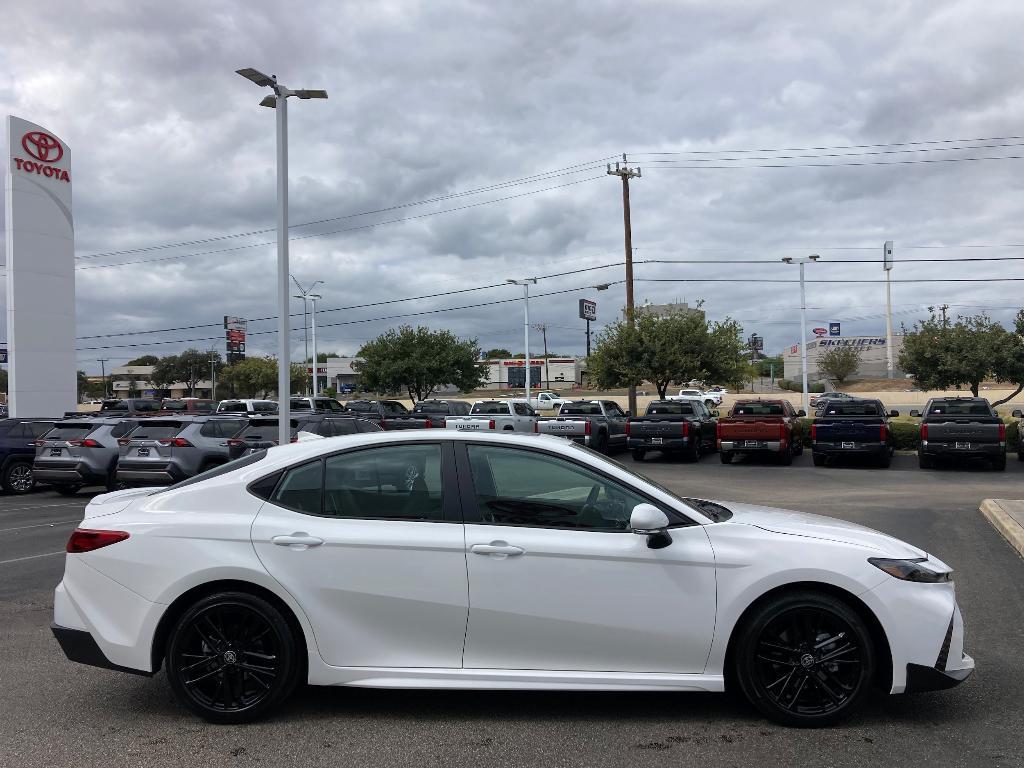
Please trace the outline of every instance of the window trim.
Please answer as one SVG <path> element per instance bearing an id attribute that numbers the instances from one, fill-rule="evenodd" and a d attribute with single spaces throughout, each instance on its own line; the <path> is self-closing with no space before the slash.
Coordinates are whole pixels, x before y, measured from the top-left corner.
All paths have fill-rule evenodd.
<path id="1" fill-rule="evenodd" d="M 455 445 L 457 469 L 465 524 L 471 524 L 497 527 L 528 528 L 539 530 L 554 530 L 587 533 L 632 534 L 632 530 L 592 529 L 582 529 L 577 527 L 518 524 L 494 523 L 484 521 L 476 499 L 476 491 L 468 456 L 469 446 L 501 448 L 538 454 L 542 456 L 559 459 L 621 486 L 625 485 L 630 491 L 665 512 L 670 520 L 669 529 L 697 526 L 702 524 L 688 517 L 683 513 L 646 493 L 599 469 L 570 457 L 531 446 L 522 447 L 518 446 L 512 447 L 490 443 L 470 441 L 452 441 Z"/>

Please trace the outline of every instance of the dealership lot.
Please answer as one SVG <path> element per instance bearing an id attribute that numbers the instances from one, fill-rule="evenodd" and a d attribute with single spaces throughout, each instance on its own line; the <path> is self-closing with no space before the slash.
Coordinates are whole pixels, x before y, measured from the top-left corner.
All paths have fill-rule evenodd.
<path id="1" fill-rule="evenodd" d="M 649 694 L 492 693 L 306 689 L 272 720 L 252 726 L 215 727 L 193 718 L 174 703 L 162 677 L 150 679 L 74 665 L 65 660 L 48 631 L 52 589 L 62 574 L 62 546 L 80 518 L 88 496 L 65 498 L 49 491 L 0 499 L 0 605 L 0 708 L 6 715 L 0 738 L 0 765 L 276 765 L 563 765 L 770 764 L 844 765 L 909 764 L 1024 766 L 1019 724 L 1024 720 L 1024 667 L 1019 660 L 1024 637 L 1024 562 L 978 513 L 980 499 L 1024 497 L 1024 464 L 1011 460 L 1005 473 L 993 473 L 982 467 L 921 472 L 914 456 L 898 456 L 889 471 L 856 467 L 814 468 L 806 452 L 789 468 L 749 459 L 724 467 L 711 455 L 697 465 L 652 458 L 638 465 L 622 453 L 618 458 L 625 464 L 684 494 L 797 508 L 867 524 L 927 549 L 956 568 L 958 593 L 967 626 L 967 648 L 979 665 L 973 678 L 956 690 L 905 697 L 878 697 L 846 725 L 823 731 L 786 730 L 757 717 L 744 703 L 717 695 Z"/>

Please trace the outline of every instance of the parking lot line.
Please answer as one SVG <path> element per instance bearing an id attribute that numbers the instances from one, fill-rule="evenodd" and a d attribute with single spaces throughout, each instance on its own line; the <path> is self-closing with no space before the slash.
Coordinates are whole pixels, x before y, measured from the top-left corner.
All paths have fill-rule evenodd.
<path id="1" fill-rule="evenodd" d="M 24 561 L 53 556 L 66 554 L 66 550 L 62 550 L 57 552 L 44 553 L 35 555 L 27 556 L 0 561 L 0 565 L 4 565 Z"/>
<path id="2" fill-rule="evenodd" d="M 81 522 L 81 520 L 76 519 L 74 520 L 69 520 L 35 524 L 16 527 L 13 527 L 0 529 L 0 532 L 8 532 L 43 527 L 55 527 L 55 526 Z"/>
<path id="3" fill-rule="evenodd" d="M 88 504 L 87 500 L 84 504 L 76 503 L 75 502 L 69 503 L 45 504 L 35 505 L 24 507 L 11 507 L 11 508 L 0 506 L 0 513 L 23 511 L 30 511 L 38 509 L 67 507 L 71 508 L 76 507 L 80 507 L 83 509 Z"/>

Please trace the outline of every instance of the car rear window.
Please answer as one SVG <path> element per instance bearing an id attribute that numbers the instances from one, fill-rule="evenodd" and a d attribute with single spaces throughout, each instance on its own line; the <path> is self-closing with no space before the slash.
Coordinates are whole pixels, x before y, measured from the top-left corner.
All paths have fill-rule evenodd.
<path id="1" fill-rule="evenodd" d="M 223 402 L 217 407 L 217 411 L 222 413 L 247 412 L 247 407 L 244 402 Z"/>
<path id="2" fill-rule="evenodd" d="M 828 403 L 825 409 L 825 415 L 850 416 L 879 416 L 884 414 L 876 403 L 868 403 Z"/>
<path id="3" fill-rule="evenodd" d="M 236 439 L 247 440 L 252 440 L 275 439 L 278 435 L 278 422 L 264 423 L 250 424 L 239 432 L 236 436 Z"/>
<path id="4" fill-rule="evenodd" d="M 982 415 L 987 416 L 991 415 L 989 406 L 984 403 L 956 403 L 946 402 L 934 404 L 929 411 L 929 415 Z"/>
<path id="5" fill-rule="evenodd" d="M 182 412 L 187 410 L 187 402 L 180 400 L 164 400 L 162 404 L 162 409 L 165 410 L 177 412 L 181 411 Z"/>
<path id="6" fill-rule="evenodd" d="M 694 412 L 693 406 L 688 403 L 658 403 L 649 405 L 647 411 L 647 415 L 692 415 Z"/>
<path id="7" fill-rule="evenodd" d="M 132 440 L 143 439 L 163 439 L 176 436 L 181 430 L 183 426 L 181 422 L 151 421 L 140 424 L 136 429 L 131 432 L 129 436 Z"/>
<path id="8" fill-rule="evenodd" d="M 151 495 L 156 495 L 197 483 L 235 471 L 260 461 L 266 456 L 266 450 L 260 450 L 218 466 L 190 478 L 155 491 Z"/>
<path id="9" fill-rule="evenodd" d="M 309 401 L 304 399 L 297 400 L 291 400 L 290 403 L 291 410 L 296 411 L 308 411 L 312 410 L 312 408 Z"/>
<path id="10" fill-rule="evenodd" d="M 154 400 L 136 400 L 134 407 L 136 412 L 155 412 L 161 410 L 161 403 Z"/>
<path id="11" fill-rule="evenodd" d="M 417 404 L 413 409 L 413 413 L 442 414 L 449 414 L 449 403 L 445 401 L 437 401 L 435 402 L 422 402 Z"/>
<path id="12" fill-rule="evenodd" d="M 127 412 L 129 408 L 128 402 L 125 400 L 108 400 L 101 403 L 100 411 L 122 411 Z"/>
<path id="13" fill-rule="evenodd" d="M 84 424 L 65 424 L 57 425 L 45 434 L 44 438 L 48 440 L 77 440 L 83 438 L 96 428 L 95 424 L 86 423 Z"/>
<path id="14" fill-rule="evenodd" d="M 600 405 L 595 403 L 585 403 L 581 404 L 575 403 L 567 403 L 562 405 L 559 414 L 562 415 L 601 415 L 602 411 Z"/>
<path id="15" fill-rule="evenodd" d="M 766 403 L 738 403 L 734 408 L 733 415 L 775 415 L 779 416 L 784 415 L 784 410 L 782 404 Z"/>
<path id="16" fill-rule="evenodd" d="M 484 403 L 478 403 L 474 405 L 471 412 L 472 414 L 493 415 L 509 415 L 509 408 L 507 403 L 499 402 L 486 402 Z"/>

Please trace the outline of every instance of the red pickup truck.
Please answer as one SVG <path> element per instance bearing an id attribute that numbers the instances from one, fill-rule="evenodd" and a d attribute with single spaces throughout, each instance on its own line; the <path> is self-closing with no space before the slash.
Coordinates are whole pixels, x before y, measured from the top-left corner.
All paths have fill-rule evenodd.
<path id="1" fill-rule="evenodd" d="M 717 441 L 722 463 L 731 463 L 735 453 L 765 453 L 777 455 L 783 464 L 790 465 L 794 456 L 803 452 L 803 427 L 798 418 L 805 415 L 804 411 L 795 409 L 788 400 L 743 400 L 735 403 L 728 417 L 719 419 L 717 429 Z"/>

